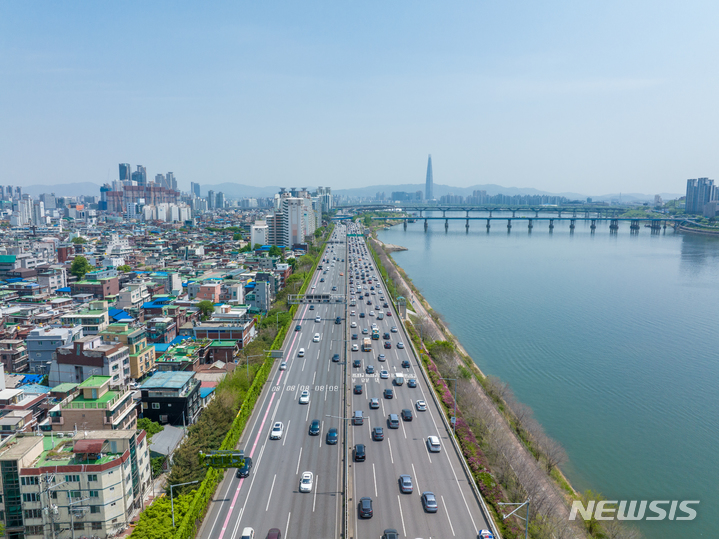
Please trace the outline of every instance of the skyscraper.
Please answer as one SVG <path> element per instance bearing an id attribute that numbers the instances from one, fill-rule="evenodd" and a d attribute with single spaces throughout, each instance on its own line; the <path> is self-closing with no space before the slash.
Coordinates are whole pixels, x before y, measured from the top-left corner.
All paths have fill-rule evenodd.
<path id="1" fill-rule="evenodd" d="M 214 209 L 216 204 L 215 193 L 213 190 L 209 190 L 207 200 L 208 198 L 208 209 Z"/>
<path id="2" fill-rule="evenodd" d="M 166 179 L 167 187 L 168 189 L 177 190 L 177 181 L 175 177 L 174 176 L 173 172 L 168 172 L 166 175 Z"/>
<path id="3" fill-rule="evenodd" d="M 430 153 L 428 160 L 427 172 L 426 179 L 425 198 L 428 202 L 434 198 L 433 193 L 433 182 L 432 161 Z"/>
<path id="4" fill-rule="evenodd" d="M 713 180 L 706 178 L 699 178 L 697 179 L 688 179 L 687 182 L 685 212 L 688 214 L 703 214 L 704 205 L 710 201 L 717 200 L 719 193 L 715 185 Z"/>
<path id="5" fill-rule="evenodd" d="M 131 171 L 131 167 L 129 163 L 119 163 L 119 181 L 130 181 L 132 172 Z"/>
<path id="6" fill-rule="evenodd" d="M 200 198 L 200 185 L 199 183 L 191 182 L 191 194 L 193 194 L 198 198 Z"/>
<path id="7" fill-rule="evenodd" d="M 147 177 L 146 168 L 142 166 L 138 165 L 136 172 L 132 173 L 131 177 L 132 181 L 136 182 L 138 186 L 147 186 Z"/>

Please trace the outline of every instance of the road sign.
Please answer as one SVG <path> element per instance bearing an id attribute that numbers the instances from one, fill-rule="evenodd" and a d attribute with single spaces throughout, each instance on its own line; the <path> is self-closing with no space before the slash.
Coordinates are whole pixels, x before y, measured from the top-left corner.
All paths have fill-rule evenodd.
<path id="1" fill-rule="evenodd" d="M 239 451 L 219 450 L 206 453 L 200 452 L 199 457 L 201 465 L 214 468 L 241 468 L 245 465 L 244 451 Z"/>

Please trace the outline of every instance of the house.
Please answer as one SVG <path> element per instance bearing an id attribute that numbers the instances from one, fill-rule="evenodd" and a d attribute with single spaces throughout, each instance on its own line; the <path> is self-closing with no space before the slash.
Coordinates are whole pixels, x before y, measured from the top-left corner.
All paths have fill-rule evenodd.
<path id="1" fill-rule="evenodd" d="M 110 324 L 106 330 L 100 334 L 107 342 L 119 342 L 124 344 L 129 348 L 130 366 L 130 375 L 132 379 L 139 380 L 143 378 L 154 368 L 155 362 L 155 354 L 153 346 L 147 343 L 147 330 L 143 328 L 131 328 L 128 324 L 119 323 L 115 324 Z"/>
<path id="2" fill-rule="evenodd" d="M 25 372 L 29 370 L 28 361 L 28 355 L 24 340 L 14 339 L 4 339 L 0 341 L 0 360 L 4 366 L 5 372 Z"/>
<path id="3" fill-rule="evenodd" d="M 201 409 L 200 396 L 200 382 L 195 377 L 195 372 L 157 372 L 141 384 L 140 388 L 142 397 L 142 416 L 162 424 L 181 425 L 193 424 L 199 415 Z"/>
<path id="4" fill-rule="evenodd" d="M 112 377 L 112 385 L 122 385 L 129 384 L 131 374 L 130 370 L 129 347 L 119 342 L 107 342 L 97 335 L 90 335 L 76 340 L 69 344 L 57 348 L 55 357 L 52 362 L 49 375 L 49 385 L 53 387 L 62 383 L 81 383 L 93 374 Z"/>
<path id="5" fill-rule="evenodd" d="M 95 335 L 105 330 L 109 323 L 108 306 L 106 301 L 91 301 L 89 304 L 89 309 L 68 314 L 61 316 L 60 321 L 63 326 L 72 326 L 81 325 L 83 328 L 83 336 Z"/>
<path id="6" fill-rule="evenodd" d="M 72 327 L 41 327 L 31 330 L 26 340 L 29 360 L 29 368 L 30 372 L 41 374 L 48 374 L 53 357 L 58 347 L 67 345 L 76 339 L 83 337 L 82 326 L 77 325 Z"/>

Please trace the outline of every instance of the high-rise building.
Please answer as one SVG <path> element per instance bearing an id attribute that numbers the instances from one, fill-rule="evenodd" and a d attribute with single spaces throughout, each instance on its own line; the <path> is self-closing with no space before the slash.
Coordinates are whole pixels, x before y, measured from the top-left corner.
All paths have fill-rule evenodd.
<path id="1" fill-rule="evenodd" d="M 709 202 L 719 199 L 719 191 L 714 184 L 714 181 L 707 178 L 699 178 L 697 179 L 688 179 L 687 181 L 685 213 L 690 214 L 703 214 L 704 206 Z"/>
<path id="2" fill-rule="evenodd" d="M 264 221 L 259 220 L 254 223 L 251 227 L 250 240 L 250 244 L 253 248 L 256 244 L 265 245 L 268 243 L 269 231 L 268 224 Z"/>
<path id="3" fill-rule="evenodd" d="M 15 198 L 19 200 L 23 198 L 22 193 L 22 189 L 20 186 L 16 186 L 15 189 Z"/>
<path id="4" fill-rule="evenodd" d="M 167 187 L 168 189 L 177 190 L 177 181 L 175 177 L 174 176 L 173 172 L 168 172 L 166 175 L 166 181 Z"/>
<path id="5" fill-rule="evenodd" d="M 431 155 L 430 153 L 428 160 L 426 179 L 425 198 L 428 201 L 433 200 L 434 197 L 433 192 L 433 181 L 432 162 Z"/>
<path id="6" fill-rule="evenodd" d="M 132 173 L 131 169 L 131 165 L 128 163 L 119 163 L 119 181 L 130 181 Z"/>
<path id="7" fill-rule="evenodd" d="M 209 190 L 207 199 L 208 201 L 208 209 L 214 209 L 216 201 L 215 197 L 215 193 L 213 190 Z"/>
<path id="8" fill-rule="evenodd" d="M 225 206 L 225 196 L 223 192 L 219 192 L 216 196 L 215 207 L 217 209 L 223 209 Z"/>
<path id="9" fill-rule="evenodd" d="M 147 178 L 146 167 L 138 165 L 137 167 L 137 171 L 132 173 L 131 177 L 132 181 L 135 181 L 138 186 L 147 186 Z"/>
<path id="10" fill-rule="evenodd" d="M 161 174 L 156 174 L 155 179 L 155 185 L 158 186 L 163 187 L 167 187 L 166 180 L 165 176 Z"/>
<path id="11" fill-rule="evenodd" d="M 191 182 L 191 194 L 194 194 L 197 198 L 201 198 L 200 191 L 200 185 L 199 183 Z"/>

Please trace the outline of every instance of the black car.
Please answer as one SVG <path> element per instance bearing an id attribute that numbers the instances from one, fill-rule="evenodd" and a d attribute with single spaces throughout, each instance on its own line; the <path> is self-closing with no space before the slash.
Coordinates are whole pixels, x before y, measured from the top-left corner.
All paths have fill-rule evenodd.
<path id="1" fill-rule="evenodd" d="M 384 348 L 387 349 L 391 349 L 391 342 L 387 340 L 387 341 L 384 342 Z"/>
<path id="2" fill-rule="evenodd" d="M 372 499 L 369 497 L 362 497 L 359 502 L 359 514 L 360 518 L 372 518 L 373 514 L 372 503 Z"/>
<path id="3" fill-rule="evenodd" d="M 358 444 L 355 447 L 354 461 L 359 462 L 365 461 L 366 457 L 366 452 L 364 444 Z"/>
<path id="4" fill-rule="evenodd" d="M 249 457 L 245 457 L 244 461 L 244 466 L 237 469 L 236 476 L 238 478 L 248 477 L 250 470 L 252 467 L 252 459 Z"/>
<path id="5" fill-rule="evenodd" d="M 387 305 L 389 304 L 385 302 L 383 305 L 383 308 L 386 308 L 390 307 Z"/>
<path id="6" fill-rule="evenodd" d="M 363 312 L 362 311 L 359 315 L 360 318 L 365 318 L 365 313 Z"/>
<path id="7" fill-rule="evenodd" d="M 319 435 L 320 431 L 320 421 L 318 420 L 312 420 L 311 424 L 309 428 L 309 434 L 314 436 Z"/>
<path id="8" fill-rule="evenodd" d="M 372 430 L 372 439 L 375 441 L 380 441 L 384 439 L 383 427 L 374 427 Z"/>
<path id="9" fill-rule="evenodd" d="M 402 419 L 405 421 L 412 421 L 413 417 L 412 411 L 409 409 L 403 409 L 401 413 Z"/>
<path id="10" fill-rule="evenodd" d="M 382 539 L 399 539 L 399 535 L 397 530 L 393 529 L 386 529 L 383 534 Z"/>
<path id="11" fill-rule="evenodd" d="M 385 399 L 392 399 L 393 397 L 393 390 L 390 388 L 386 388 L 384 391 L 384 395 Z"/>
<path id="12" fill-rule="evenodd" d="M 341 324 L 342 322 L 342 321 L 341 317 L 336 317 L 335 324 Z"/>
<path id="13" fill-rule="evenodd" d="M 401 365 L 402 365 L 403 368 L 410 368 L 410 361 L 405 359 L 406 360 L 403 360 Z"/>
<path id="14" fill-rule="evenodd" d="M 370 300 L 369 300 L 365 303 L 368 305 L 372 305 L 372 301 Z"/>
<path id="15" fill-rule="evenodd" d="M 374 374 L 374 366 L 372 365 L 368 365 L 366 368 L 366 374 Z"/>
<path id="16" fill-rule="evenodd" d="M 417 383 L 416 379 L 412 378 L 409 378 L 407 382 L 407 387 L 411 388 L 415 388 L 417 387 Z"/>
<path id="17" fill-rule="evenodd" d="M 338 362 L 340 361 L 340 357 L 338 353 L 335 353 L 332 357 L 332 361 L 334 362 Z"/>
<path id="18" fill-rule="evenodd" d="M 354 359 L 353 362 L 353 367 L 356 368 L 360 368 L 361 366 L 361 360 L 359 359 Z"/>
<path id="19" fill-rule="evenodd" d="M 358 338 L 358 334 L 352 334 L 352 338 L 350 339 L 354 340 L 357 340 Z"/>
<path id="20" fill-rule="evenodd" d="M 329 445 L 336 445 L 338 442 L 338 432 L 336 428 L 331 428 L 327 433 L 326 440 L 326 444 Z"/>
<path id="21" fill-rule="evenodd" d="M 390 333 L 386 332 L 383 335 L 383 339 L 388 340 L 391 338 Z"/>
<path id="22" fill-rule="evenodd" d="M 354 394 L 362 394 L 363 390 L 362 385 L 360 384 L 356 384 L 354 387 Z"/>
<path id="23" fill-rule="evenodd" d="M 309 310 L 314 310 L 314 305 L 310 305 L 309 308 Z"/>

